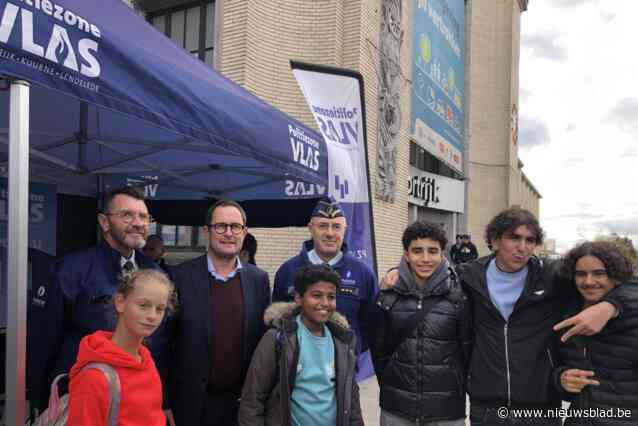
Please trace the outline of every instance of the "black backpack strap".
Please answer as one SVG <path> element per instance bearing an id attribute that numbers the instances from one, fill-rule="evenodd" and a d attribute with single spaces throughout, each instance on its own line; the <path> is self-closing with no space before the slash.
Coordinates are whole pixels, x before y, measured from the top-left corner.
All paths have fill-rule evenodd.
<path id="1" fill-rule="evenodd" d="M 432 295 L 419 302 L 420 308 L 402 324 L 402 326 L 397 335 L 391 342 L 389 350 L 385 351 L 388 356 L 392 356 L 401 343 L 403 343 L 406 339 L 410 337 L 418 325 L 427 315 L 436 304 L 441 300 L 441 296 L 436 295 Z"/>
<path id="2" fill-rule="evenodd" d="M 281 368 L 280 366 L 283 349 L 284 331 L 278 328 L 275 333 L 275 379 L 270 390 L 270 395 L 272 393 L 279 382 L 279 379 Z"/>

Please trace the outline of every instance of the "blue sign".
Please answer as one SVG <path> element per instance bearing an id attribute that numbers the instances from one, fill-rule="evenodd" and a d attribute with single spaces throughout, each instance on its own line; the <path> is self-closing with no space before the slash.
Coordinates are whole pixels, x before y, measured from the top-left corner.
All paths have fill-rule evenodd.
<path id="1" fill-rule="evenodd" d="M 39 250 L 54 256 L 56 255 L 57 200 L 57 194 L 55 185 L 36 183 L 31 183 L 29 187 L 29 247 Z M 7 247 L 7 242 L 8 230 L 7 225 L 9 208 L 7 182 L 6 178 L 0 177 L 0 246 Z"/>
<path id="2" fill-rule="evenodd" d="M 414 8 L 412 43 L 412 60 L 411 129 L 411 134 L 420 145 L 457 170 L 462 171 L 462 164 L 464 129 L 464 71 L 465 39 L 464 24 L 465 0 L 413 0 Z"/>

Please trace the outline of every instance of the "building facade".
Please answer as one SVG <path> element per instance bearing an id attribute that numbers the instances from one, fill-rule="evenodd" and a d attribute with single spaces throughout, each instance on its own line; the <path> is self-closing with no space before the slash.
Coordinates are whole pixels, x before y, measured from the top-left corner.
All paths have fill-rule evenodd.
<path id="1" fill-rule="evenodd" d="M 444 89 L 453 107 L 452 116 L 444 114 L 457 127 L 462 127 L 461 156 L 448 158 L 416 136 L 412 120 L 412 101 L 421 77 L 414 75 L 415 25 L 418 8 L 439 7 L 440 19 L 434 21 L 440 30 L 445 20 L 447 4 L 455 0 L 227 0 L 205 1 L 169 0 L 136 0 L 134 5 L 158 29 L 201 60 L 274 106 L 316 129 L 316 124 L 290 69 L 289 61 L 294 60 L 357 70 L 364 76 L 365 86 L 368 150 L 379 271 L 384 271 L 397 264 L 402 253 L 401 232 L 411 220 L 426 219 L 443 225 L 452 240 L 455 233 L 466 232 L 479 236 L 492 214 L 510 205 L 522 205 L 538 213 L 538 192 L 521 170 L 514 133 L 518 93 L 518 68 L 520 16 L 527 6 L 524 0 L 467 0 L 463 6 L 463 76 L 438 80 L 437 88 Z M 297 253 L 308 232 L 305 228 L 251 229 L 259 243 L 257 263 L 272 274 L 285 259 Z M 176 261 L 203 249 L 205 243 L 198 230 L 186 227 L 162 227 L 156 228 L 175 249 L 171 251 L 172 260 Z M 464 115 L 455 114 L 456 109 L 465 110 Z M 451 90 L 455 79 L 457 92 Z"/>
<path id="2" fill-rule="evenodd" d="M 468 122 L 469 132 L 467 179 L 467 229 L 482 254 L 487 251 L 487 245 L 483 238 L 485 226 L 496 213 L 510 206 L 521 206 L 539 215 L 540 194 L 522 170 L 523 165 L 518 156 L 518 120 L 520 33 L 521 14 L 527 9 L 528 0 L 470 0 L 468 4 L 470 57 Z"/>

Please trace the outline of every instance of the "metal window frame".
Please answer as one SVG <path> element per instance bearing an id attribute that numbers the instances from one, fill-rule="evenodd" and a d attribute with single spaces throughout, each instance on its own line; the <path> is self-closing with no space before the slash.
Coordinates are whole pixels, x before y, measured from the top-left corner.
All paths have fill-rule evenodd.
<path id="1" fill-rule="evenodd" d="M 206 52 L 215 50 L 215 37 L 213 37 L 213 46 L 207 48 L 206 45 L 206 9 L 209 4 L 213 5 L 214 17 L 215 15 L 215 0 L 198 0 L 172 7 L 150 12 L 146 16 L 148 22 L 152 22 L 153 19 L 160 16 L 164 16 L 165 20 L 165 28 L 164 33 L 167 37 L 171 38 L 171 22 L 172 14 L 181 11 L 185 12 L 183 33 L 184 43 L 186 39 L 187 23 L 187 10 L 197 6 L 200 6 L 200 21 L 199 36 L 197 52 L 197 57 L 203 62 L 205 62 Z M 207 24 L 212 25 L 214 32 L 215 21 Z M 189 53 L 195 53 L 190 50 Z"/>

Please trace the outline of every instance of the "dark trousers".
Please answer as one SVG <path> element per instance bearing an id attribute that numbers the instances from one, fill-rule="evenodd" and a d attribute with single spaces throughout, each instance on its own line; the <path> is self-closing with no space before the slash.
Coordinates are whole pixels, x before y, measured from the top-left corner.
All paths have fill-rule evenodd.
<path id="1" fill-rule="evenodd" d="M 470 411 L 470 421 L 472 426 L 531 426 L 560 426 L 562 422 L 561 418 L 543 418 L 539 416 L 522 416 L 512 409 L 507 409 L 507 407 L 482 407 L 471 404 Z"/>
<path id="2" fill-rule="evenodd" d="M 207 393 L 204 402 L 204 406 L 202 412 L 201 426 L 236 426 L 238 423 L 239 395 L 228 393 Z"/>

